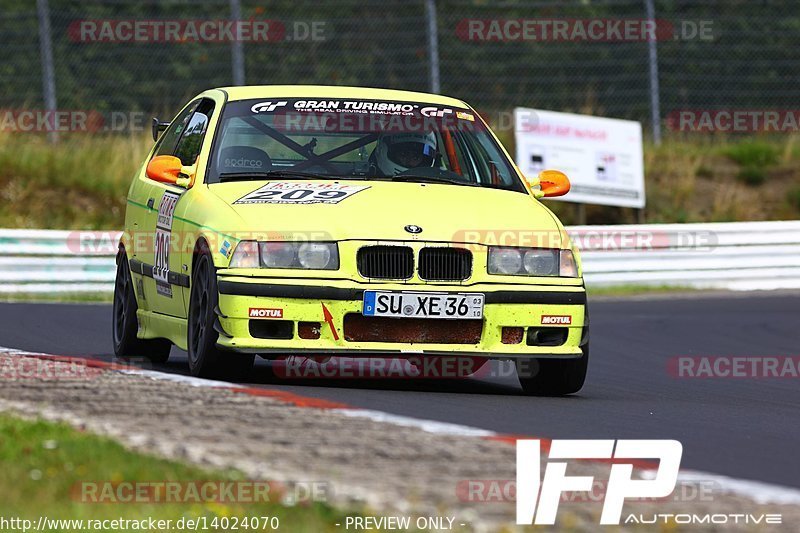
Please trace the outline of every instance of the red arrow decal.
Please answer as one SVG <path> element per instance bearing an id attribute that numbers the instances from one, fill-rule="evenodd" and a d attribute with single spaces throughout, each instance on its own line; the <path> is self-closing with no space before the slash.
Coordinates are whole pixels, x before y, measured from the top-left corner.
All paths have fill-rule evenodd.
<path id="1" fill-rule="evenodd" d="M 335 341 L 338 341 L 339 339 L 338 333 L 334 325 L 333 318 L 332 314 L 330 312 L 327 308 L 323 302 L 322 307 L 324 319 L 325 323 L 326 321 L 330 327 L 331 331 Z"/>

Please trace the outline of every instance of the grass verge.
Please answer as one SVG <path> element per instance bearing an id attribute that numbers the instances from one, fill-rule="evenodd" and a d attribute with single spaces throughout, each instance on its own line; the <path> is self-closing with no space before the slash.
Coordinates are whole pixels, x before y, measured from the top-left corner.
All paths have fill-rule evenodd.
<path id="1" fill-rule="evenodd" d="M 16 293 L 0 293 L 0 302 L 5 303 L 25 302 L 44 303 L 111 303 L 113 300 L 113 292 L 91 292 L 85 293 L 81 292 L 71 293 L 26 293 L 22 292 Z"/>
<path id="2" fill-rule="evenodd" d="M 709 291 L 709 289 L 699 289 L 690 286 L 668 285 L 651 286 L 630 284 L 631 285 L 624 285 L 605 287 L 595 287 L 587 286 L 587 293 L 588 297 L 603 296 L 607 296 L 611 297 L 618 296 L 622 297 L 627 296 L 639 296 L 651 294 L 658 294 L 681 293 L 692 292 L 696 293 Z"/>
<path id="3" fill-rule="evenodd" d="M 125 198 L 132 179 L 152 146 L 152 140 L 143 135 L 127 136 L 66 136 L 56 145 L 49 144 L 44 136 L 4 134 L 0 131 L 0 227 L 14 228 L 69 229 L 119 229 L 124 224 Z"/>
<path id="4" fill-rule="evenodd" d="M 40 421 L 28 421 L 0 413 L 0 516 L 25 518 L 37 521 L 42 514 L 53 519 L 93 520 L 150 518 L 177 521 L 182 518 L 204 518 L 209 527 L 215 518 L 278 517 L 280 530 L 301 532 L 340 531 L 334 524 L 343 523 L 346 513 L 321 503 L 300 504 L 290 507 L 271 502 L 265 503 L 85 503 L 81 495 L 82 483 L 123 482 L 168 482 L 247 481 L 236 471 L 210 471 L 129 451 L 113 440 L 78 431 L 66 425 Z M 46 528 L 51 531 L 74 531 L 76 526 L 63 525 Z M 209 530 L 229 530 L 230 525 Z M 174 525 L 164 531 L 178 531 Z"/>

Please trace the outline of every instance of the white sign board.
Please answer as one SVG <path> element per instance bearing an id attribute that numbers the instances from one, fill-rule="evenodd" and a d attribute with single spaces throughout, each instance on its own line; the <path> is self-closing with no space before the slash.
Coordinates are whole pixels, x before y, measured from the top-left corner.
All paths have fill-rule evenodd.
<path id="1" fill-rule="evenodd" d="M 525 175 L 535 176 L 543 169 L 555 169 L 566 173 L 572 184 L 571 190 L 565 197 L 555 198 L 573 202 L 643 208 L 645 203 L 642 137 L 642 131 L 640 122 L 523 108 L 515 108 L 516 159 L 518 166 Z"/>

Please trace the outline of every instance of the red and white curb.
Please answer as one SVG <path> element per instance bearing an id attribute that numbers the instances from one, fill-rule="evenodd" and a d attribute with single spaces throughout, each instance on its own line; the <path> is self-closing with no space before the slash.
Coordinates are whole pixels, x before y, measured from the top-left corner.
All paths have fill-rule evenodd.
<path id="1" fill-rule="evenodd" d="M 517 439 L 540 439 L 544 450 L 549 449 L 552 439 L 530 436 L 503 434 L 488 430 L 462 425 L 397 415 L 381 411 L 364 409 L 337 402 L 304 396 L 277 389 L 250 387 L 242 385 L 144 369 L 88 358 L 30 352 L 9 348 L 0 347 L 0 354 L 53 360 L 150 378 L 155 380 L 179 383 L 197 387 L 214 388 L 252 396 L 265 397 L 297 407 L 328 410 L 353 418 L 366 418 L 375 422 L 418 429 L 433 434 L 456 437 L 475 437 L 514 445 Z M 748 498 L 759 504 L 800 505 L 800 490 L 794 488 L 756 481 L 740 479 L 696 470 L 681 470 L 678 480 L 685 483 L 712 483 L 720 492 Z M 641 470 L 643 478 L 651 478 L 655 474 L 659 464 L 640 460 L 635 466 Z"/>

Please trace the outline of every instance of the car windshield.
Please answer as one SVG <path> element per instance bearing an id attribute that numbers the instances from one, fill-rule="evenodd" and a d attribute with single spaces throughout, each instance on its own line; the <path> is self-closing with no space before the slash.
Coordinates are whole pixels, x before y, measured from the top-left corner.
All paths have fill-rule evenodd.
<path id="1" fill-rule="evenodd" d="M 525 192 L 524 186 L 503 152 L 485 126 L 470 109 L 416 102 L 401 102 L 348 99 L 275 98 L 229 102 L 224 109 L 209 167 L 207 183 L 216 183 L 237 180 L 273 178 L 288 179 L 359 179 L 424 182 L 496 188 Z"/>

